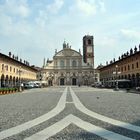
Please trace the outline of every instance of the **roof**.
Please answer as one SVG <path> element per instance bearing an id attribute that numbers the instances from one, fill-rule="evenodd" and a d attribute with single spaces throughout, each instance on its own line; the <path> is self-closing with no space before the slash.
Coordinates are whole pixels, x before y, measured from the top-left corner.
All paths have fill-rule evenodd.
<path id="1" fill-rule="evenodd" d="M 27 67 L 32 70 L 35 71 L 37 71 L 37 69 L 35 69 L 35 68 L 25 64 L 15 59 L 13 59 L 13 58 L 1 53 L 0 52 L 0 57 L 2 57 L 10 60 L 20 65 Z"/>
<path id="2" fill-rule="evenodd" d="M 98 69 L 101 70 L 105 68 L 109 67 L 116 64 L 116 65 L 120 62 L 125 60 L 131 57 L 135 57 L 133 56 L 138 55 L 140 54 L 140 51 L 138 51 L 130 55 L 126 56 L 123 58 L 121 58 L 121 59 L 111 63 L 112 64 L 109 64 Z"/>

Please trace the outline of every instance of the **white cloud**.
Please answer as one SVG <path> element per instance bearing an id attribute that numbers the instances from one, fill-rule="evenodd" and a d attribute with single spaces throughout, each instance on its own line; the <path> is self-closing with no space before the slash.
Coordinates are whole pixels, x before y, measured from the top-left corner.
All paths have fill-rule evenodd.
<path id="1" fill-rule="evenodd" d="M 17 10 L 17 14 L 18 12 L 20 16 L 23 17 L 28 17 L 29 15 L 29 10 L 26 6 L 22 5 L 21 4 Z"/>
<path id="2" fill-rule="evenodd" d="M 3 11 L 3 13 L 7 13 L 8 15 L 17 16 L 22 17 L 20 18 L 25 18 L 29 16 L 30 12 L 29 8 L 28 7 L 27 1 L 25 0 L 18 0 L 20 1 L 14 0 L 6 0 L 6 2 L 2 5 L 1 6 L 1 7 Z"/>
<path id="3" fill-rule="evenodd" d="M 99 1 L 100 9 L 102 13 L 106 12 L 105 2 L 101 1 Z"/>
<path id="4" fill-rule="evenodd" d="M 97 15 L 98 13 L 102 12 L 102 13 L 106 12 L 106 9 L 104 0 L 75 0 L 75 1 L 71 7 L 69 7 L 69 9 L 70 13 L 75 14 L 76 12 L 76 15 L 80 15 L 84 16 L 83 15 L 88 17 Z"/>
<path id="5" fill-rule="evenodd" d="M 26 0 L 6 0 L 5 3 L 1 4 L 0 7 L 0 35 L 3 35 L 8 37 L 17 35 L 18 36 L 25 34 L 23 35 L 27 34 L 26 35 L 30 33 L 31 27 L 30 29 L 30 24 L 27 23 L 29 22 L 25 18 L 29 16 L 30 9 L 29 11 L 28 5 Z"/>
<path id="6" fill-rule="evenodd" d="M 54 2 L 48 5 L 43 8 L 43 5 L 41 10 L 40 8 L 38 11 L 38 15 L 35 17 L 35 21 L 39 27 L 40 26 L 41 28 L 45 28 L 45 27 L 48 23 L 49 20 L 53 18 L 55 14 L 57 14 L 62 7 L 64 3 L 64 0 L 54 0 Z"/>
<path id="7" fill-rule="evenodd" d="M 98 36 L 99 38 L 96 39 L 97 43 L 97 45 L 102 46 L 104 48 L 109 47 L 107 48 L 112 48 L 116 47 L 118 42 L 117 38 L 109 36 L 106 35 L 106 36 L 103 37 L 103 35 L 101 38 Z M 99 40 L 101 39 L 102 37 L 102 41 Z"/>
<path id="8" fill-rule="evenodd" d="M 97 7 L 96 6 L 94 1 L 90 2 L 92 1 L 86 0 L 77 0 L 77 5 L 78 9 L 86 15 L 89 16 L 96 14 Z"/>
<path id="9" fill-rule="evenodd" d="M 122 29 L 121 32 L 123 36 L 127 39 L 129 39 L 139 41 L 140 39 L 140 31 L 138 31 L 130 29 Z"/>
<path id="10" fill-rule="evenodd" d="M 0 14 L 0 21 L 1 19 L 0 26 L 0 35 L 10 37 L 10 36 L 14 36 L 17 35 L 17 39 L 20 35 L 28 35 L 30 33 L 31 29 L 31 28 L 27 21 L 23 20 L 22 20 L 19 22 L 15 23 L 12 19 L 12 17 L 2 14 Z"/>
<path id="11" fill-rule="evenodd" d="M 62 7 L 64 3 L 64 0 L 55 0 L 54 3 L 51 4 L 47 6 L 47 10 L 48 12 L 53 14 L 57 14 L 57 13 Z"/>
<path id="12" fill-rule="evenodd" d="M 11 18 L 2 14 L 0 14 L 0 21 L 1 19 L 0 26 L 0 35 L 8 35 L 10 30 L 11 30 L 12 20 Z"/>
<path id="13" fill-rule="evenodd" d="M 136 23 L 137 19 L 135 21 L 133 17 L 138 17 L 139 13 L 136 16 L 136 12 L 131 13 L 119 13 L 115 15 L 110 14 L 110 9 L 109 5 L 107 10 L 106 8 L 107 4 L 105 0 L 73 0 L 69 1 L 59 0 L 52 0 L 48 1 L 42 0 L 38 1 L 20 0 L 7 0 L 7 3 L 0 3 L 0 37 L 1 39 L 0 43 L 1 49 L 8 52 L 10 50 L 26 58 L 30 58 L 30 62 L 35 64 L 40 65 L 44 57 L 52 59 L 55 49 L 60 50 L 62 49 L 62 44 L 65 38 L 67 42 L 71 44 L 73 49 L 78 50 L 80 47 L 82 50 L 82 37 L 88 32 L 95 37 L 95 57 L 97 58 L 95 63 L 102 62 L 109 59 L 114 57 L 112 53 L 114 52 L 116 56 L 119 56 L 124 48 L 124 52 L 132 46 L 133 46 L 133 43 L 137 43 L 136 40 L 140 41 L 140 30 Z M 104 55 L 104 52 L 108 52 L 108 55 Z M 135 22 L 132 27 L 131 21 Z M 134 40 L 131 44 L 131 40 Z M 120 29 L 122 29 L 120 34 Z"/>
<path id="14" fill-rule="evenodd" d="M 47 26 L 46 25 L 46 22 L 48 18 L 47 12 L 42 10 L 39 10 L 39 14 L 35 19 L 36 22 L 38 26 L 43 27 Z"/>

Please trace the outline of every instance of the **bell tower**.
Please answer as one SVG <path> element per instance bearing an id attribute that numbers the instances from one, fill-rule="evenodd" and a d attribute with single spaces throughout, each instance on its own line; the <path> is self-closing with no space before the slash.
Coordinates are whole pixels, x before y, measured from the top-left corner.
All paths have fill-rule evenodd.
<path id="1" fill-rule="evenodd" d="M 83 38 L 83 60 L 84 62 L 90 64 L 88 65 L 93 65 L 94 67 L 94 42 L 93 38 L 94 40 L 93 36 L 87 35 L 86 34 Z"/>

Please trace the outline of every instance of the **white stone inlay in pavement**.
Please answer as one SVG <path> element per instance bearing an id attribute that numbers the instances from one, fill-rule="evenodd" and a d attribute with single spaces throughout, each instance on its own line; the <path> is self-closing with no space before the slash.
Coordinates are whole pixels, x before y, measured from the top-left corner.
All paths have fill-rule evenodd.
<path id="1" fill-rule="evenodd" d="M 47 113 L 37 118 L 30 121 L 26 122 L 22 124 L 8 129 L 1 132 L 0 133 L 0 140 L 2 140 L 3 139 L 19 133 L 23 131 L 39 124 L 45 121 L 46 121 L 60 113 L 63 109 L 64 110 L 66 103 L 67 87 L 66 87 L 61 97 L 60 98 L 58 103 L 56 107 Z"/>
<path id="2" fill-rule="evenodd" d="M 130 138 L 129 138 L 125 136 L 123 136 L 119 134 L 112 132 L 102 128 L 98 127 L 87 122 L 82 120 L 79 118 L 71 114 L 67 116 L 63 119 L 58 122 L 57 122 L 49 127 L 29 137 L 24 139 L 25 140 L 45 140 L 51 137 L 52 136 L 53 136 L 65 128 L 70 124 L 72 123 L 85 130 L 89 132 L 97 135 L 103 138 L 110 140 L 135 140 Z"/>
<path id="3" fill-rule="evenodd" d="M 140 127 L 138 126 L 133 125 L 129 123 L 127 123 L 117 120 L 101 115 L 86 108 L 80 101 L 70 86 L 70 92 L 72 96 L 72 98 L 76 108 L 85 114 L 86 114 L 92 117 L 105 122 L 118 126 L 124 128 L 137 132 L 139 132 L 140 134 Z"/>
<path id="4" fill-rule="evenodd" d="M 73 104 L 73 102 L 65 102 L 68 104 Z"/>

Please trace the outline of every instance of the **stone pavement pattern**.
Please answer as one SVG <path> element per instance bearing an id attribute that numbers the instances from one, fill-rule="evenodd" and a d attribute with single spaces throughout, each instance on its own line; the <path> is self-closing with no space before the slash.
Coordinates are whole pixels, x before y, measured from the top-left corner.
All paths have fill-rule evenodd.
<path id="1" fill-rule="evenodd" d="M 140 139 L 140 106 L 139 99 L 140 101 L 140 96 L 136 94 L 129 94 L 124 92 L 120 92 L 104 89 L 98 89 L 87 87 L 53 87 L 55 88 L 39 89 L 34 89 L 20 94 L 16 94 L 0 96 L 0 139 L 11 140 L 32 140 L 39 139 L 39 140 L 48 138 L 50 140 L 60 139 L 65 140 L 75 139 L 77 140 L 92 139 L 96 140 L 111 139 L 120 139 L 124 140 L 135 139 Z M 30 127 L 25 125 L 24 123 L 30 121 Z M 7 138 L 7 132 L 11 132 L 11 136 L 10 134 Z M 18 131 L 13 135 L 13 130 Z M 24 130 L 18 129 L 16 128 L 21 128 Z M 12 128 L 15 126 L 15 129 Z M 38 118 L 40 115 L 40 119 Z"/>

